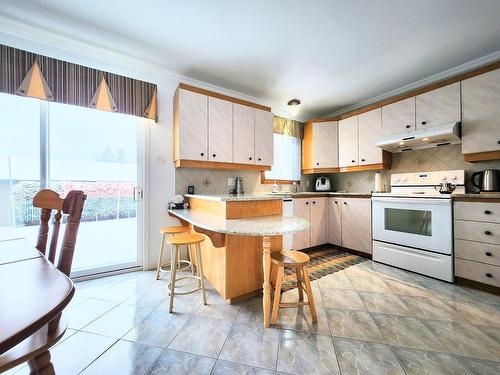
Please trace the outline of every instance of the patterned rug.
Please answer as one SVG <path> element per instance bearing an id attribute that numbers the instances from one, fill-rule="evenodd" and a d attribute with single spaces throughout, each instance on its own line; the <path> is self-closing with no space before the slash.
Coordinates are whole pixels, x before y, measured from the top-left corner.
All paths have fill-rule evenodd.
<path id="1" fill-rule="evenodd" d="M 311 282 L 327 275 L 340 271 L 353 265 L 361 263 L 368 259 L 331 247 L 325 248 L 302 250 L 304 253 L 308 254 L 310 258 L 309 268 L 309 273 Z M 295 269 L 285 268 L 285 273 L 282 288 L 283 291 L 289 290 L 297 287 Z"/>

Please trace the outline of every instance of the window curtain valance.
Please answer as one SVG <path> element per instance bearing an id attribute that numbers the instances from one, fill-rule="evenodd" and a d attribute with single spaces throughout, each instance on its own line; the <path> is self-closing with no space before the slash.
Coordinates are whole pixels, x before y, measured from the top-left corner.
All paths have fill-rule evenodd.
<path id="1" fill-rule="evenodd" d="M 154 84 L 63 61 L 10 47 L 0 44 L 0 92 L 16 95 L 26 96 L 68 104 L 122 113 L 142 117 L 146 117 L 157 121 L 157 86 Z"/>
<path id="2" fill-rule="evenodd" d="M 291 136 L 302 139 L 303 137 L 303 130 L 304 124 L 300 122 L 282 117 L 274 116 L 273 121 L 273 129 L 274 133 L 279 134 Z"/>

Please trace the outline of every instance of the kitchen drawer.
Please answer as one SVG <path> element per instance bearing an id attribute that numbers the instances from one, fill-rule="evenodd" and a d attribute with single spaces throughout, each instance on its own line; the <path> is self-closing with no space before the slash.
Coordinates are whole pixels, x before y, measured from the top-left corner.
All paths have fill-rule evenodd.
<path id="1" fill-rule="evenodd" d="M 456 258 L 455 261 L 455 276 L 491 285 L 498 287 L 500 287 L 500 267 L 494 266 L 472 261 Z"/>
<path id="2" fill-rule="evenodd" d="M 461 239 L 481 242 L 485 243 L 500 244 L 500 224 L 496 223 L 478 222 L 472 221 L 454 220 L 454 237 L 457 239 Z"/>
<path id="3" fill-rule="evenodd" d="M 500 203 L 466 202 L 454 202 L 454 215 L 455 219 L 477 221 L 500 223 Z"/>
<path id="4" fill-rule="evenodd" d="M 455 257 L 479 262 L 497 266 L 500 266 L 500 245 L 490 244 L 485 244 L 485 243 L 469 241 L 465 240 L 455 239 Z"/>

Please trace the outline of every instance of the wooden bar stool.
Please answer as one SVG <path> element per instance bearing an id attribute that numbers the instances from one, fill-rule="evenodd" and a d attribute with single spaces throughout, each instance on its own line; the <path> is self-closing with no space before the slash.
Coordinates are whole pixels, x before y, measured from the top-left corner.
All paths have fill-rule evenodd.
<path id="1" fill-rule="evenodd" d="M 280 307 L 296 307 L 309 304 L 312 320 L 315 324 L 317 321 L 317 316 L 309 275 L 308 270 L 309 256 L 303 252 L 290 250 L 282 250 L 284 251 L 271 253 L 271 262 L 278 267 L 276 283 L 274 293 L 274 300 L 271 318 L 271 324 L 276 324 L 278 317 L 278 311 Z M 284 271 L 285 267 L 291 268 L 295 268 L 297 279 L 297 285 L 299 297 L 299 302 L 281 303 L 281 288 L 284 276 Z M 304 291 L 307 296 L 307 302 L 304 302 Z"/>
<path id="2" fill-rule="evenodd" d="M 168 272 L 168 268 L 171 263 L 169 262 L 162 263 L 164 248 L 165 240 L 167 235 L 171 235 L 173 236 L 189 232 L 190 228 L 187 226 L 168 226 L 160 229 L 160 234 L 162 235 L 162 239 L 160 249 L 157 266 L 156 275 L 156 280 L 160 279 L 160 272 Z M 194 269 L 190 258 L 190 254 L 188 250 L 188 260 L 184 260 L 180 259 L 180 251 L 179 254 L 179 260 L 180 264 L 184 263 L 186 265 L 181 269 L 183 270 L 190 267 L 193 275 L 194 273 Z"/>
<path id="3" fill-rule="evenodd" d="M 170 281 L 168 287 L 170 297 L 169 304 L 169 312 L 173 312 L 173 305 L 174 295 L 182 295 L 196 292 L 201 289 L 202 291 L 203 302 L 206 306 L 206 296 L 202 260 L 200 243 L 204 241 L 204 236 L 200 234 L 185 234 L 171 237 L 167 239 L 167 243 L 171 246 L 171 265 Z M 197 275 L 194 274 L 177 278 L 176 275 L 177 271 L 178 255 L 180 246 L 188 246 L 188 251 L 190 246 L 194 246 L 196 263 Z M 184 279 L 196 279 L 199 281 L 198 288 L 184 292 L 175 292 L 175 285 L 177 281 L 183 280 Z"/>

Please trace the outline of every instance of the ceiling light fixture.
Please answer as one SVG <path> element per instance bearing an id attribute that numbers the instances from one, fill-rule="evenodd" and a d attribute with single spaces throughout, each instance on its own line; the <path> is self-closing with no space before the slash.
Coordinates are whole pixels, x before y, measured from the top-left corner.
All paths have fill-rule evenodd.
<path id="1" fill-rule="evenodd" d="M 424 141 L 428 141 L 430 139 L 427 137 L 421 139 Z"/>
<path id="2" fill-rule="evenodd" d="M 404 144 L 405 146 L 405 142 L 403 141 L 399 142 L 399 145 L 403 146 Z"/>
<path id="3" fill-rule="evenodd" d="M 290 106 L 297 106 L 301 104 L 301 101 L 298 99 L 293 99 L 287 102 L 289 103 L 286 103 Z"/>

